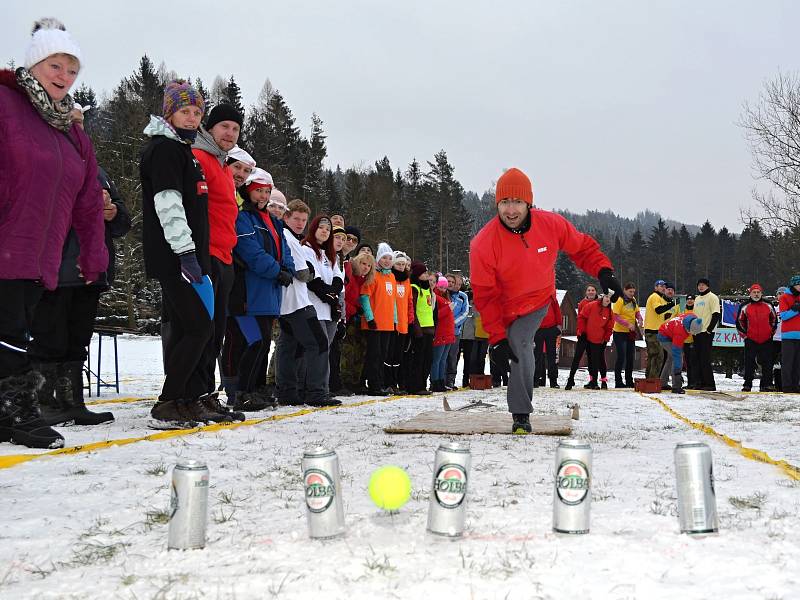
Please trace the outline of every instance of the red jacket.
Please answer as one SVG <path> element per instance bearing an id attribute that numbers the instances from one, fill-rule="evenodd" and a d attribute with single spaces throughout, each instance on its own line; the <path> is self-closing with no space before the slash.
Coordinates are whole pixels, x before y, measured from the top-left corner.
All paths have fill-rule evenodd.
<path id="1" fill-rule="evenodd" d="M 346 319 L 348 323 L 357 313 L 360 303 L 360 296 L 361 288 L 367 276 L 354 276 L 352 273 L 352 266 L 350 261 L 344 262 L 346 284 L 345 287 L 345 307 Z"/>
<path id="2" fill-rule="evenodd" d="M 436 288 L 434 292 L 436 295 L 436 301 L 437 319 L 433 343 L 433 346 L 441 346 L 455 343 L 455 327 L 453 311 L 450 306 L 450 300 L 445 293 Z"/>
<path id="3" fill-rule="evenodd" d="M 236 193 L 231 171 L 227 165 L 221 165 L 218 159 L 204 150 L 194 148 L 193 153 L 202 168 L 208 187 L 209 253 L 226 264 L 232 264 L 232 251 L 238 240 L 235 225 L 239 210 L 235 197 Z"/>
<path id="4" fill-rule="evenodd" d="M 771 340 L 777 325 L 777 316 L 771 304 L 763 300 L 755 302 L 751 300 L 742 304 L 739 310 L 736 321 L 736 327 L 745 337 L 753 342 L 760 344 Z"/>
<path id="5" fill-rule="evenodd" d="M 800 295 L 796 295 L 791 293 L 783 293 L 779 299 L 779 310 L 782 315 L 781 320 L 781 335 L 783 340 L 793 340 L 800 339 L 800 316 L 795 315 L 788 318 L 783 313 L 791 310 L 794 303 L 800 299 Z"/>
<path id="6" fill-rule="evenodd" d="M 566 252 L 576 265 L 590 275 L 596 276 L 602 268 L 611 268 L 611 263 L 592 237 L 580 232 L 561 215 L 537 209 L 531 209 L 531 226 L 529 230 L 521 235 L 510 231 L 495 217 L 481 229 L 470 244 L 470 272 L 475 304 L 482 317 L 484 327 L 490 336 L 490 343 L 495 344 L 506 337 L 506 329 L 516 318 L 530 313 L 546 304 L 548 299 L 555 296 L 555 265 L 559 250 Z"/>
<path id="7" fill-rule="evenodd" d="M 578 330 L 586 334 L 588 342 L 595 344 L 607 343 L 611 336 L 614 322 L 613 313 L 611 305 L 604 307 L 600 301 L 589 301 L 584 304 L 578 315 Z"/>
<path id="8" fill-rule="evenodd" d="M 684 312 L 668 320 L 659 327 L 658 333 L 663 336 L 670 339 L 673 345 L 682 348 L 686 340 L 690 335 L 684 324 L 684 318 L 692 313 Z"/>

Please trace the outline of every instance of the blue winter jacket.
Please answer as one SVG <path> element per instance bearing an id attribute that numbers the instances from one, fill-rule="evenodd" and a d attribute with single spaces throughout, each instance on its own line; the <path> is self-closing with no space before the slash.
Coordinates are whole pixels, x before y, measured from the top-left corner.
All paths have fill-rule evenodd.
<path id="1" fill-rule="evenodd" d="M 270 218 L 281 241 L 281 259 L 279 264 L 277 257 L 277 250 L 273 237 L 259 214 L 253 208 L 240 211 L 236 221 L 237 243 L 234 249 L 235 254 L 246 266 L 245 276 L 246 296 L 245 314 L 249 316 L 280 316 L 282 289 L 277 280 L 281 266 L 294 273 L 295 267 L 284 235 L 282 222 L 270 215 Z"/>
<path id="2" fill-rule="evenodd" d="M 467 294 L 460 291 L 450 297 L 454 305 L 453 310 L 455 326 L 455 333 L 456 337 L 460 337 L 464 324 L 469 316 L 469 300 Z"/>

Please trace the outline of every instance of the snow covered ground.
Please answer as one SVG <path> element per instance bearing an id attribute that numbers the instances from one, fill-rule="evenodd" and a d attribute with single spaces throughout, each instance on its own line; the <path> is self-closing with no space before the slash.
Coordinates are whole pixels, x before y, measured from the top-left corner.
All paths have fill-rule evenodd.
<path id="1" fill-rule="evenodd" d="M 0 598 L 349 598 L 533 598 L 690 599 L 713 598 L 800 598 L 800 485 L 774 466 L 746 459 L 737 450 L 679 421 L 652 398 L 629 391 L 536 390 L 536 412 L 566 414 L 568 402 L 581 404 L 573 436 L 592 442 L 594 452 L 591 534 L 566 538 L 551 533 L 554 437 L 469 436 L 473 457 L 465 537 L 457 542 L 430 538 L 425 531 L 434 450 L 446 436 L 384 434 L 383 426 L 441 405 L 442 394 L 329 410 L 254 425 L 31 460 L 0 471 Z M 678 413 L 794 465 L 800 465 L 800 396 L 735 393 L 736 399 L 657 395 Z M 713 449 L 721 533 L 698 539 L 678 533 L 672 452 L 677 442 L 690 439 L 706 440 Z M 300 471 L 302 449 L 321 442 L 338 451 L 342 470 L 348 534 L 340 540 L 321 542 L 308 539 Z M 208 542 L 206 549 L 183 552 L 166 550 L 170 469 L 180 456 L 206 460 L 211 476 Z M 124 397 L 156 395 L 161 383 L 160 344 L 158 338 L 120 337 Z M 115 411 L 113 425 L 62 428 L 68 446 L 147 435 L 148 401 L 95 406 Z M 365 492 L 371 470 L 384 463 L 406 467 L 413 482 L 412 500 L 396 515 L 381 514 Z M 446 394 L 454 408 L 476 398 L 504 405 L 504 389 Z M 0 444 L 0 456 L 37 453 L 11 444 Z M 719 389 L 738 390 L 742 381 L 719 378 Z M 291 414 L 298 409 L 282 408 L 277 414 Z"/>

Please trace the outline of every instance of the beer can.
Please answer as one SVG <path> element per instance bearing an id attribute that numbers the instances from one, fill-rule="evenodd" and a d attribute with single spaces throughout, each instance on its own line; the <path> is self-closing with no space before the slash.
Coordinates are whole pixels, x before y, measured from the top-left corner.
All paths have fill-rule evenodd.
<path id="1" fill-rule="evenodd" d="M 344 533 L 345 529 L 344 511 L 338 458 L 335 451 L 321 446 L 317 446 L 305 451 L 302 460 L 302 467 L 307 518 L 310 537 L 321 539 L 335 537 Z"/>
<path id="2" fill-rule="evenodd" d="M 589 532 L 590 526 L 592 451 L 590 444 L 579 440 L 568 439 L 560 441 L 556 451 L 553 515 L 553 530 L 558 533 L 569 534 L 585 534 Z"/>
<path id="3" fill-rule="evenodd" d="M 711 450 L 707 444 L 700 442 L 684 442 L 677 444 L 674 452 L 677 492 L 677 503 L 680 529 L 682 533 L 695 534 L 714 533 L 718 531 L 718 522 Z"/>
<path id="4" fill-rule="evenodd" d="M 436 535 L 448 537 L 460 537 L 464 530 L 466 514 L 466 498 L 471 457 L 470 449 L 464 444 L 452 442 L 441 444 L 436 452 L 433 473 L 433 483 L 430 497 L 427 527 L 427 531 Z"/>
<path id="5" fill-rule="evenodd" d="M 168 536 L 168 549 L 196 549 L 205 547 L 208 503 L 209 481 L 209 470 L 204 462 L 193 460 L 182 460 L 174 467 L 172 475 L 169 529 Z"/>

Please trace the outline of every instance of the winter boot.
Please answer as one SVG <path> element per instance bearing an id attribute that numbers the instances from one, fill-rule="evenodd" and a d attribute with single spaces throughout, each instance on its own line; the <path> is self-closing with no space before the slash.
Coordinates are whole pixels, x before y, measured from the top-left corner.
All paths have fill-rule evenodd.
<path id="1" fill-rule="evenodd" d="M 190 400 L 185 405 L 186 410 L 191 419 L 201 424 L 211 424 L 219 422 L 230 422 L 234 419 L 230 416 L 221 414 L 208 409 L 204 402 L 208 395 Z"/>
<path id="2" fill-rule="evenodd" d="M 95 425 L 107 422 L 113 421 L 115 416 L 110 412 L 101 412 L 95 413 L 88 410 L 85 405 L 83 390 L 83 361 L 72 361 L 63 364 L 65 377 L 69 382 L 70 394 L 66 399 L 69 413 L 76 425 Z"/>
<path id="3" fill-rule="evenodd" d="M 598 383 L 597 382 L 594 378 L 590 376 L 589 380 L 584 386 L 585 389 L 599 389 Z"/>
<path id="4" fill-rule="evenodd" d="M 343 402 L 333 397 L 329 396 L 318 400 L 308 400 L 304 403 L 308 406 L 315 407 L 325 407 L 340 406 Z"/>
<path id="5" fill-rule="evenodd" d="M 518 414 L 514 413 L 516 414 L 512 414 L 513 421 L 512 428 L 512 433 L 524 435 L 525 434 L 531 433 L 532 430 L 530 422 L 530 418 L 529 414 Z"/>
<path id="6" fill-rule="evenodd" d="M 151 417 L 153 420 L 150 424 L 151 428 L 158 429 L 191 429 L 197 427 L 201 423 L 193 419 L 188 408 L 188 401 L 182 400 L 160 400 L 151 408 Z"/>
<path id="7" fill-rule="evenodd" d="M 625 387 L 628 388 L 634 388 L 635 386 L 632 372 L 628 371 L 626 371 L 625 378 Z"/>
<path id="8" fill-rule="evenodd" d="M 749 392 L 752 391 L 752 382 L 745 381 L 741 391 L 745 392 Z"/>
<path id="9" fill-rule="evenodd" d="M 565 385 L 565 390 L 570 390 L 574 387 L 575 383 L 574 379 L 572 375 L 570 375 Z"/>
<path id="10" fill-rule="evenodd" d="M 219 399 L 219 392 L 216 391 L 202 396 L 199 399 L 206 409 L 213 413 L 217 413 L 219 415 L 215 422 L 222 422 L 243 421 L 247 418 L 242 412 L 238 412 L 222 405 Z"/>
<path id="11" fill-rule="evenodd" d="M 605 389 L 604 390 L 608 389 L 608 384 L 607 379 L 608 378 L 604 377 L 602 378 L 601 379 L 601 389 Z"/>
<path id="12" fill-rule="evenodd" d="M 557 389 L 561 388 L 557 381 L 557 377 L 554 377 L 550 378 L 550 388 Z"/>
<path id="13" fill-rule="evenodd" d="M 43 383 L 43 378 L 37 371 L 30 371 L 23 375 L 11 376 L 0 379 L 0 442 L 6 441 L 32 448 L 60 448 L 64 446 L 64 438 L 43 421 L 40 413 L 37 400 L 37 395 Z"/>
<path id="14" fill-rule="evenodd" d="M 57 405 L 55 397 L 55 391 L 58 374 L 57 363 L 33 363 L 32 368 L 41 374 L 44 380 L 42 386 L 37 393 L 37 398 L 41 414 L 43 419 L 48 425 L 52 425 L 64 422 L 64 411 Z"/>
<path id="15" fill-rule="evenodd" d="M 676 387 L 671 389 L 671 393 L 676 394 L 684 394 L 686 393 L 684 389 L 681 387 Z"/>

